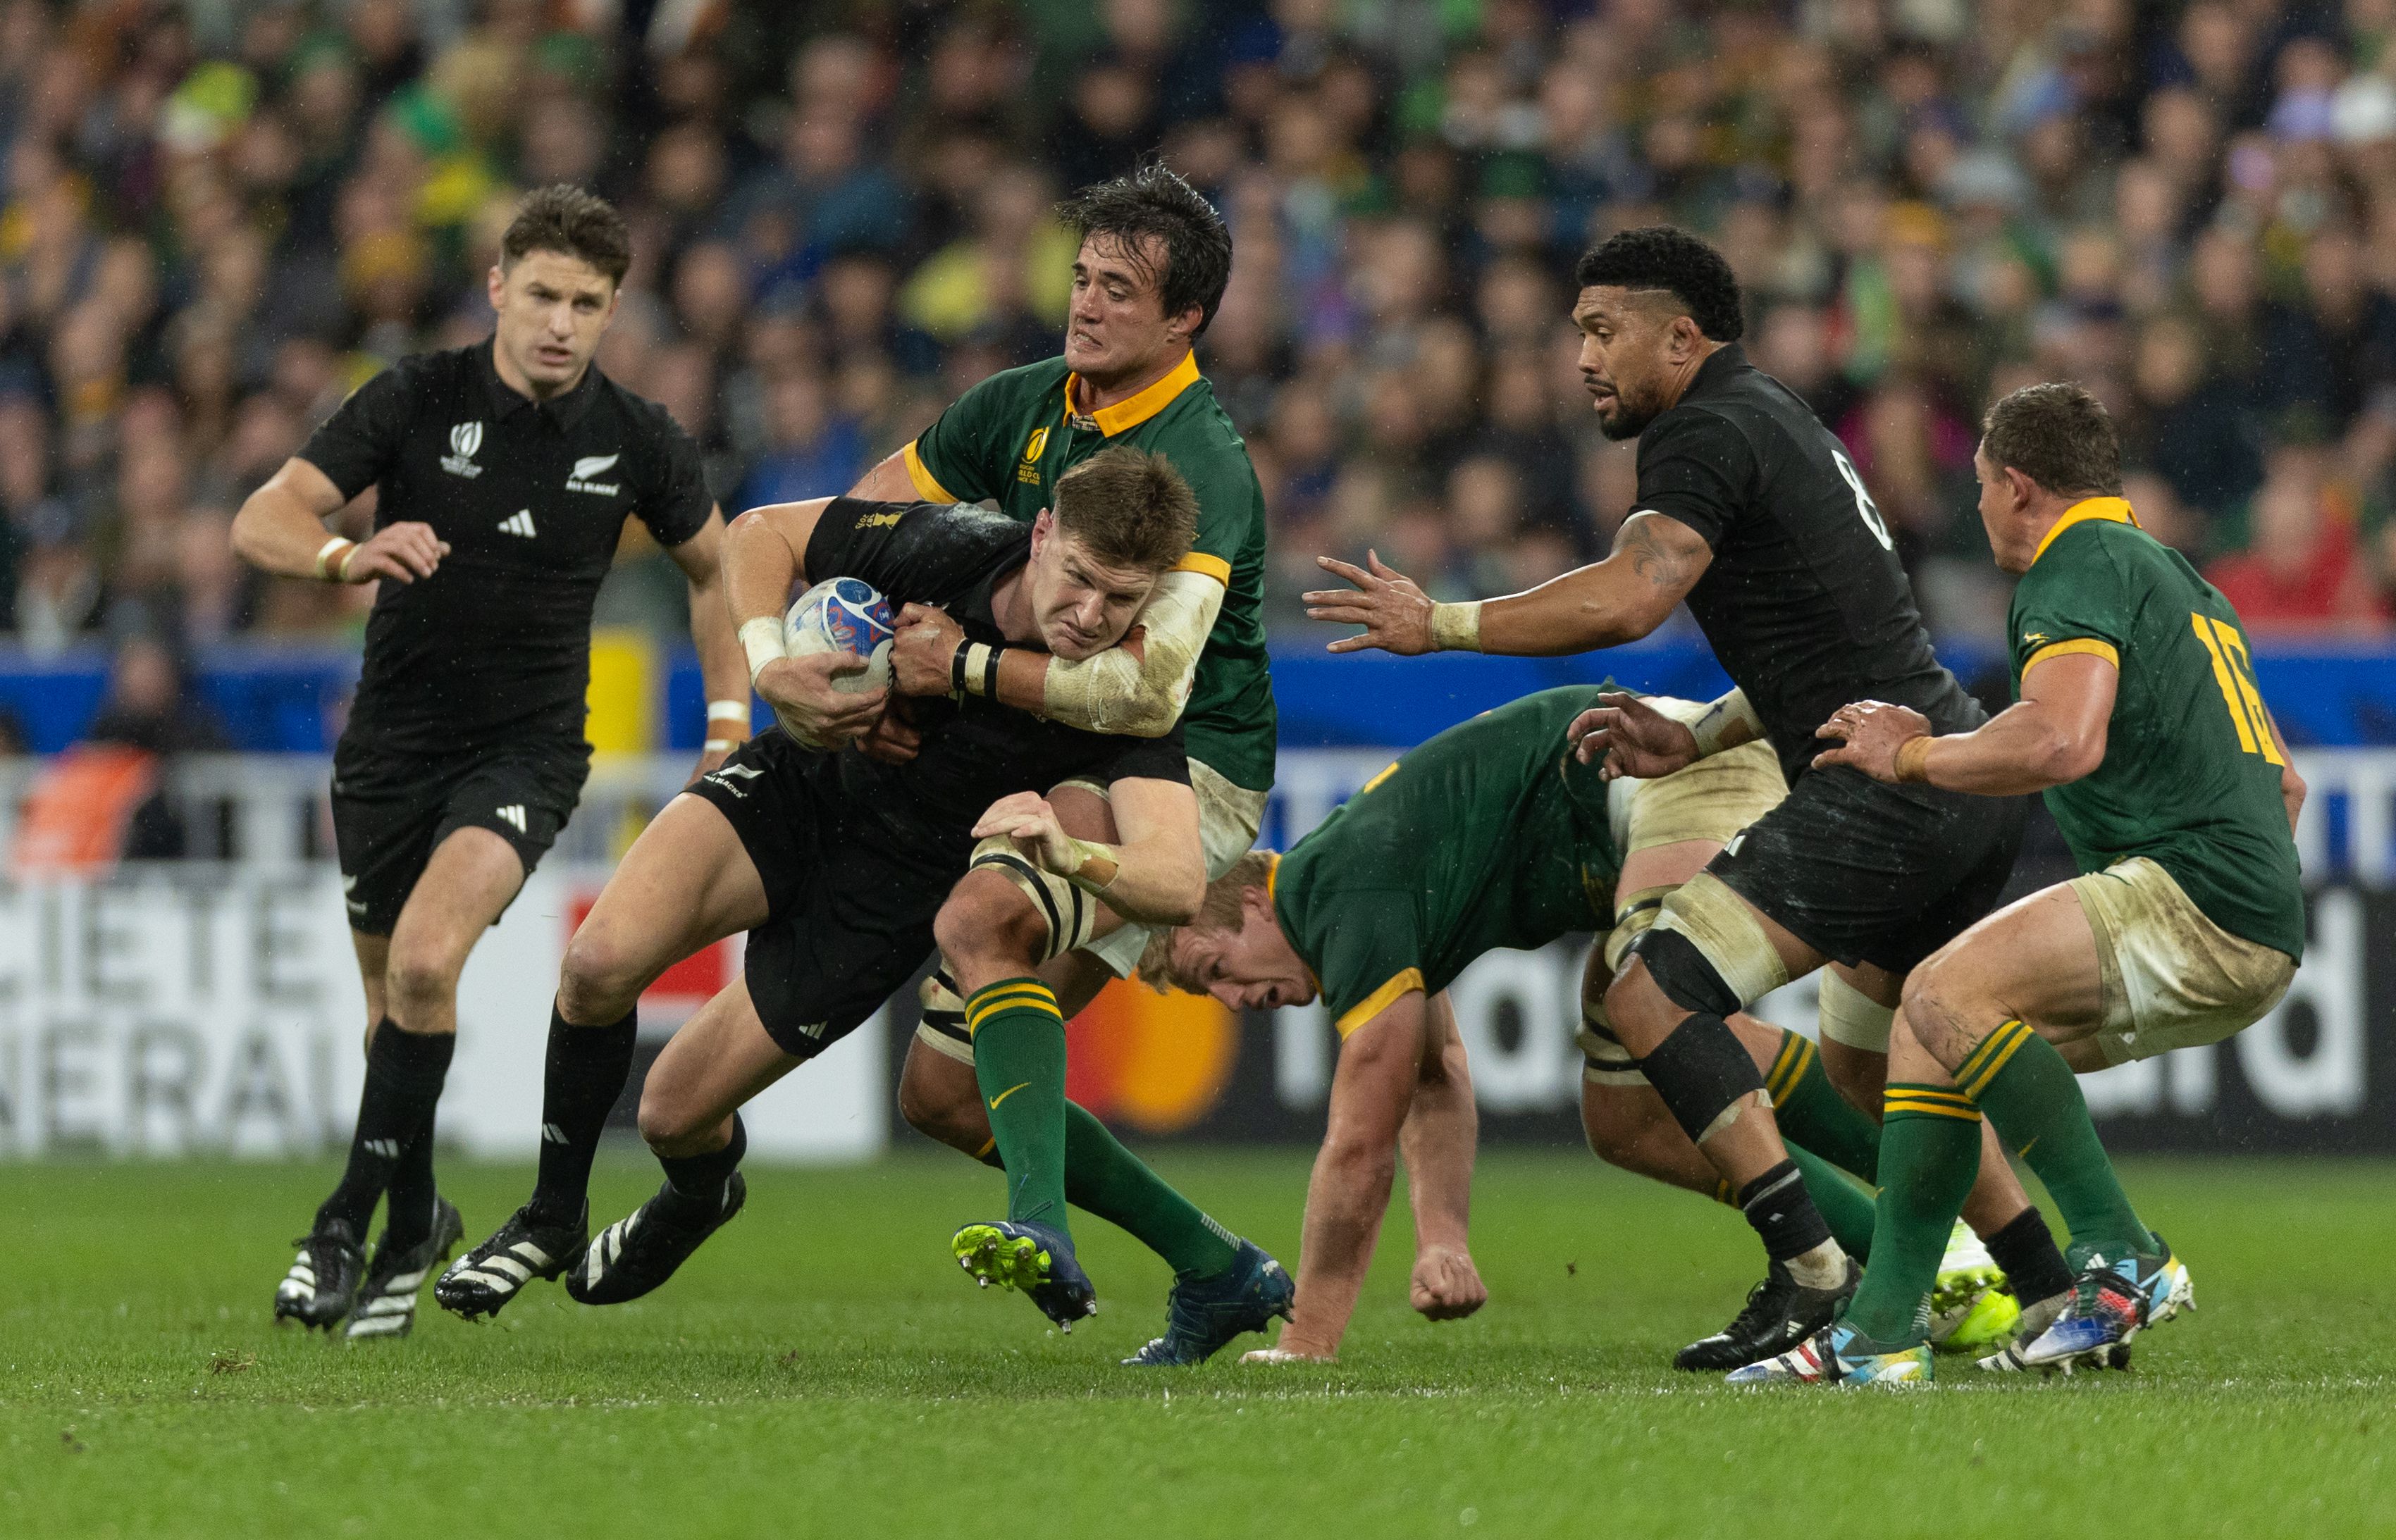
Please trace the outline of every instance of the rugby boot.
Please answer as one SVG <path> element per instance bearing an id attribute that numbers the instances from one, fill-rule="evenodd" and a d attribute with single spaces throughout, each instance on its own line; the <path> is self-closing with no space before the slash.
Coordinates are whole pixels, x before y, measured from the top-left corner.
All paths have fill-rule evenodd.
<path id="1" fill-rule="evenodd" d="M 275 1294 L 273 1314 L 276 1321 L 294 1321 L 306 1327 L 329 1331 L 349 1315 L 354 1305 L 366 1273 L 366 1256 L 357 1234 L 345 1219 L 321 1217 L 310 1233 L 294 1241 L 300 1248 Z"/>
<path id="2" fill-rule="evenodd" d="M 2194 1308 L 2192 1283 L 2188 1270 L 2158 1235 L 2159 1254 L 2130 1253 L 2111 1260 L 2091 1251 L 2085 1254 L 2070 1299 L 2054 1323 L 2023 1348 L 2023 1362 L 2032 1368 L 2115 1367 L 2118 1354 L 2145 1328 L 2172 1319 L 2182 1308 Z"/>
<path id="3" fill-rule="evenodd" d="M 745 1203 L 746 1188 L 744 1176 L 736 1170 L 728 1175 L 719 1201 L 694 1201 L 675 1190 L 669 1182 L 631 1215 L 615 1223 L 595 1239 L 566 1276 L 566 1289 L 576 1301 L 589 1305 L 616 1304 L 641 1297 L 664 1283 L 708 1238 L 737 1215 Z"/>
<path id="4" fill-rule="evenodd" d="M 1774 1357 L 1791 1348 L 1830 1324 L 1854 1294 L 1861 1276 L 1861 1268 L 1852 1257 L 1844 1259 L 1844 1281 L 1835 1289 L 1809 1288 L 1798 1282 L 1780 1260 L 1770 1263 L 1766 1278 L 1751 1290 L 1744 1308 L 1724 1329 L 1680 1349 L 1673 1365 L 1681 1370 L 1727 1372 Z"/>
<path id="5" fill-rule="evenodd" d="M 1929 1341 L 1937 1352 L 1981 1352 L 2012 1339 L 2020 1317 L 2019 1304 L 2005 1288 L 2005 1276 L 1969 1226 L 1958 1221 L 1954 1226 L 1932 1291 Z"/>
<path id="6" fill-rule="evenodd" d="M 1726 1377 L 1728 1384 L 1746 1386 L 1782 1383 L 1811 1383 L 1852 1387 L 1902 1387 L 1931 1384 L 1934 1373 L 1933 1355 L 1927 1342 L 1901 1348 L 1877 1343 L 1843 1322 L 1819 1331 L 1786 1352 L 1732 1372 Z"/>
<path id="7" fill-rule="evenodd" d="M 1240 1241 L 1234 1263 L 1221 1272 L 1199 1278 L 1178 1278 L 1168 1294 L 1166 1330 L 1122 1363 L 1134 1366 L 1192 1365 L 1201 1363 L 1243 1334 L 1264 1331 L 1273 1318 L 1289 1319 L 1296 1293 L 1293 1281 L 1276 1260 L 1251 1242 Z"/>
<path id="8" fill-rule="evenodd" d="M 1051 1321 L 1069 1334 L 1074 1322 L 1097 1313 L 1095 1288 L 1077 1262 L 1070 1237 L 1053 1227 L 1032 1221 L 999 1221 L 967 1225 L 955 1233 L 951 1247 L 959 1267 L 983 1288 L 994 1283 L 1024 1292 Z"/>
<path id="9" fill-rule="evenodd" d="M 445 1260 L 462 1235 L 462 1218 L 449 1201 L 436 1196 L 432 1230 L 422 1240 L 408 1247 L 393 1247 L 387 1227 L 374 1252 L 357 1304 L 349 1320 L 344 1334 L 350 1340 L 405 1337 L 410 1334 L 421 1286 L 433 1268 Z"/>
<path id="10" fill-rule="evenodd" d="M 443 1308 L 471 1321 L 495 1315 L 532 1281 L 554 1279 L 583 1252 L 586 1242 L 587 1210 L 569 1226 L 544 1223 L 528 1205 L 518 1210 L 491 1236 L 451 1265 L 434 1283 L 434 1299 Z"/>

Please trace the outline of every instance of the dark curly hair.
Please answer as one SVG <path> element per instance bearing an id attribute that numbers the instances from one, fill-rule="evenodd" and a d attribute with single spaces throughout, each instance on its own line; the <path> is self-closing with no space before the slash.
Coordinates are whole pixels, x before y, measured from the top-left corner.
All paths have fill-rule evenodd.
<path id="1" fill-rule="evenodd" d="M 561 183 L 539 188 L 523 196 L 501 240 L 502 265 L 510 267 L 533 250 L 552 251 L 584 261 L 619 285 L 630 265 L 632 253 L 629 231 L 621 215 L 604 199 L 581 188 Z"/>
<path id="2" fill-rule="evenodd" d="M 1624 230 L 1582 254 L 1576 267 L 1577 287 L 1608 286 L 1671 292 L 1707 338 L 1717 342 L 1737 341 L 1744 333 L 1744 319 L 1739 284 L 1724 256 L 1702 238 L 1672 226 L 1651 226 Z"/>
<path id="3" fill-rule="evenodd" d="M 1159 162 L 1151 162 L 1123 177 L 1085 188 L 1058 206 L 1058 219 L 1083 241 L 1102 234 L 1120 242 L 1135 261 L 1141 259 L 1141 241 L 1155 236 L 1165 248 L 1165 268 L 1159 284 L 1164 312 L 1169 318 L 1195 306 L 1203 314 L 1194 335 L 1205 332 L 1219 306 L 1229 279 L 1233 248 L 1227 226 L 1212 204 L 1188 181 Z"/>

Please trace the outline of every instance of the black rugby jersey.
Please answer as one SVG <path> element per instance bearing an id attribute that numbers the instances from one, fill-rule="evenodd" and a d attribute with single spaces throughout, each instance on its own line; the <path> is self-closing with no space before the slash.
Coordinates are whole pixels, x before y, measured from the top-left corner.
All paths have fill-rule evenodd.
<path id="1" fill-rule="evenodd" d="M 971 843 L 965 832 L 998 798 L 1022 790 L 1045 792 L 1068 778 L 1189 780 L 1181 726 L 1152 739 L 1088 732 L 974 696 L 958 702 L 929 697 L 913 702 L 925 737 L 919 755 L 903 764 L 888 764 L 853 750 L 840 751 L 841 789 L 860 816 L 901 838 Z M 809 582 L 850 576 L 870 583 L 887 596 L 894 613 L 910 601 L 941 608 L 959 623 L 969 640 L 993 644 L 1006 642 L 992 613 L 992 590 L 1030 558 L 1030 524 L 968 505 L 885 503 L 843 498 L 827 506 L 809 540 L 804 564 Z"/>
<path id="2" fill-rule="evenodd" d="M 381 584 L 367 624 L 363 671 L 345 739 L 361 746 L 434 753 L 472 751 L 499 737 L 552 737 L 582 751 L 592 611 L 627 517 L 639 517 L 664 546 L 681 545 L 701 530 L 713 505 L 701 473 L 699 448 L 661 407 L 619 387 L 592 365 L 573 391 L 538 405 L 499 380 L 488 340 L 470 348 L 408 356 L 358 388 L 300 452 L 348 498 L 378 486 L 377 525 L 421 521 L 452 548 L 430 578 Z"/>
<path id="3" fill-rule="evenodd" d="M 1637 511 L 1654 511 L 1687 525 L 1706 540 L 1714 556 L 1686 601 L 1724 669 L 1742 689 L 1764 726 L 1791 785 L 1826 745 L 1814 733 L 1840 707 L 1866 697 L 1902 704 L 1923 712 L 1938 734 L 1967 730 L 1986 720 L 1985 712 L 1937 660 L 1886 527 L 1848 456 L 1804 402 L 1730 344 L 1708 357 L 1680 401 L 1652 422 L 1639 438 Z"/>

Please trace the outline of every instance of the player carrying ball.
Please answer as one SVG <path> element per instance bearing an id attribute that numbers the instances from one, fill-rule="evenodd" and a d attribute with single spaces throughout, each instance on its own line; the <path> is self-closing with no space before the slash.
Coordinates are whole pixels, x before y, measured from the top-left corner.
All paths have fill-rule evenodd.
<path id="1" fill-rule="evenodd" d="M 1981 514 L 1999 566 L 2020 576 L 2008 622 L 2016 705 L 1973 731 L 1943 734 L 1906 707 L 1867 699 L 1836 712 L 1821 735 L 1847 740 L 1818 758 L 1886 782 L 2004 798 L 2042 790 L 2083 873 L 1991 914 L 1928 959 L 1909 979 L 1892 1038 L 1884 1117 L 1882 1194 L 1870 1265 L 1842 1321 L 1794 1349 L 1732 1376 L 1746 1383 L 1791 1378 L 1857 1384 L 1927 1381 L 1932 1372 L 1918 1323 L 1926 1274 L 1977 1161 L 1983 1118 L 2045 1183 L 2069 1227 L 2075 1288 L 2026 1305 L 2023 1344 L 1987 1367 L 2110 1363 L 2137 1332 L 2193 1301 L 2187 1269 L 2135 1213 L 2099 1141 L 2073 1074 L 2224 1039 L 2263 1016 L 2287 990 L 2304 947 L 2305 921 L 2293 830 L 2306 791 L 2256 687 L 2236 611 L 2176 553 L 2141 530 L 2121 492 L 2119 439 L 2100 403 L 2077 384 L 2020 389 L 1990 409 L 1976 458 Z"/>

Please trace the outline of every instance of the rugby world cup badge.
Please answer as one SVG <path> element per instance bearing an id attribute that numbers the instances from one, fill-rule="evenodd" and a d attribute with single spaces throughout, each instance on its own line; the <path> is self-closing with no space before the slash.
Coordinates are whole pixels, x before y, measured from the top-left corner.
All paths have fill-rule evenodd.
<path id="1" fill-rule="evenodd" d="M 473 462 L 484 437 L 484 425 L 479 419 L 453 425 L 448 437 L 451 453 L 442 458 L 439 464 L 446 471 L 470 479 L 480 476 L 484 468 Z"/>

